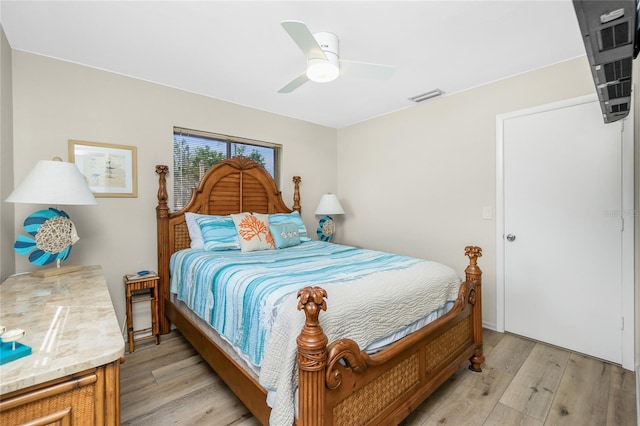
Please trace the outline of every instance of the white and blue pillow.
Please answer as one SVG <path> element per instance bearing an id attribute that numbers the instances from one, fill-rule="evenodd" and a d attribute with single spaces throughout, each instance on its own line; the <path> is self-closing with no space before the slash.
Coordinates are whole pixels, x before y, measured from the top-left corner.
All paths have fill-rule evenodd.
<path id="1" fill-rule="evenodd" d="M 234 222 L 231 216 L 203 215 L 195 219 L 201 231 L 203 240 L 203 248 L 206 250 L 237 250 L 241 248 L 240 243 Z"/>

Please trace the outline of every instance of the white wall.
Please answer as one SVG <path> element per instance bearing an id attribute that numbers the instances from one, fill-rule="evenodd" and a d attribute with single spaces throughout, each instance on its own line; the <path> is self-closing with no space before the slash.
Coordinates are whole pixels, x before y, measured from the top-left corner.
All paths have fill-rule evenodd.
<path id="1" fill-rule="evenodd" d="M 495 178 L 496 164 L 496 115 L 533 106 L 592 93 L 594 89 L 587 60 L 583 57 L 437 99 L 338 131 L 338 195 L 347 213 L 338 226 L 343 242 L 432 259 L 455 267 L 462 276 L 467 263 L 463 250 L 466 245 L 480 245 L 484 250 L 479 263 L 483 271 L 483 315 L 486 326 L 496 327 L 495 262 L 495 220 L 483 220 L 483 207 L 491 206 L 495 218 L 496 182 Z"/>
<path id="2" fill-rule="evenodd" d="M 0 200 L 6 199 L 13 189 L 13 106 L 12 83 L 12 70 L 11 49 L 3 29 L 0 24 Z M 13 250 L 14 237 L 13 233 L 14 223 L 14 207 L 6 203 L 0 203 L 0 283 L 15 271 L 15 258 Z"/>
<path id="3" fill-rule="evenodd" d="M 157 179 L 155 164 L 172 164 L 173 125 L 283 144 L 283 154 L 280 185 L 286 203 L 292 204 L 293 190 L 292 175 L 302 175 L 301 192 L 302 215 L 310 231 L 315 229 L 314 209 L 322 193 L 336 190 L 336 130 L 114 74 L 20 51 L 13 51 L 14 131 L 14 154 L 15 182 L 19 183 L 36 161 L 59 156 L 68 161 L 68 139 L 137 146 L 138 198 L 98 198 L 98 206 L 69 206 L 65 208 L 76 225 L 81 239 L 73 248 L 67 264 L 102 264 L 119 321 L 123 324 L 125 314 L 122 275 L 133 271 L 157 268 L 155 209 L 157 203 Z M 23 233 L 21 222 L 33 211 L 47 206 L 17 204 L 15 210 L 15 233 Z M 16 272 L 36 270 L 24 257 L 16 256 Z"/>

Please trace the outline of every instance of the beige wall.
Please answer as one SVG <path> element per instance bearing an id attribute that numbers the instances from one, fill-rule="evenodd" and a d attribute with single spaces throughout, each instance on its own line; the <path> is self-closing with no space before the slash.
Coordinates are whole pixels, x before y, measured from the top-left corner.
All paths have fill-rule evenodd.
<path id="1" fill-rule="evenodd" d="M 67 264 L 99 264 L 103 266 L 120 325 L 124 319 L 124 295 L 122 275 L 133 271 L 157 268 L 155 211 L 157 188 L 156 164 L 172 164 L 172 127 L 178 126 L 283 144 L 283 153 L 281 187 L 285 201 L 292 205 L 292 175 L 302 175 L 301 198 L 304 219 L 310 231 L 315 229 L 314 209 L 322 193 L 336 190 L 336 130 L 102 71 L 19 51 L 13 51 L 15 182 L 19 183 L 37 160 L 60 156 L 68 160 L 68 139 L 137 146 L 138 157 L 138 198 L 98 198 L 98 206 L 69 206 L 65 208 L 76 225 L 81 239 L 73 248 Z M 16 205 L 15 231 L 22 234 L 21 224 L 24 217 L 42 206 Z M 19 272 L 36 269 L 25 257 L 17 256 L 15 269 Z"/>
<path id="2" fill-rule="evenodd" d="M 13 107 L 12 84 L 12 69 L 11 50 L 2 26 L 0 24 L 0 200 L 6 199 L 13 189 Z M 0 283 L 15 271 L 15 256 L 13 251 L 14 235 L 14 209 L 12 205 L 0 201 Z"/>
<path id="3" fill-rule="evenodd" d="M 124 318 L 122 273 L 155 266 L 155 164 L 171 163 L 171 130 L 173 125 L 281 143 L 284 147 L 282 185 L 285 200 L 291 200 L 290 176 L 298 174 L 303 176 L 302 191 L 303 216 L 311 235 L 316 228 L 315 206 L 321 194 L 332 190 L 338 194 L 348 214 L 338 218 L 337 241 L 433 259 L 454 266 L 461 274 L 466 264 L 462 249 L 466 244 L 482 245 L 485 254 L 480 261 L 484 271 L 484 321 L 489 326 L 495 325 L 495 220 L 482 220 L 482 207 L 495 207 L 495 117 L 499 114 L 587 94 L 594 90 L 586 59 L 580 58 L 417 105 L 408 109 L 339 130 L 331 129 L 148 83 L 23 52 L 13 52 L 15 163 L 1 157 L 2 170 L 13 165 L 18 183 L 36 161 L 59 155 L 67 158 L 67 139 L 76 139 L 138 146 L 139 197 L 135 199 L 100 198 L 96 207 L 67 207 L 82 237 L 71 253 L 70 263 L 103 265 L 121 324 Z M 38 206 L 16 206 L 15 231 L 21 232 L 21 220 Z M 19 255 L 16 262 L 18 272 L 35 269 Z M 10 257 L 6 250 L 0 252 L 3 262 Z M 1 78 L 6 81 L 4 64 Z M 636 189 L 640 199 L 640 181 Z"/>
<path id="4" fill-rule="evenodd" d="M 338 131 L 338 194 L 347 212 L 339 228 L 342 240 L 348 243 L 432 259 L 455 267 L 461 275 L 466 265 L 463 248 L 467 245 L 479 245 L 484 249 L 480 264 L 484 272 L 483 299 L 484 323 L 493 328 L 496 323 L 495 260 L 495 220 L 483 220 L 483 206 L 494 208 L 496 199 L 496 115 L 521 109 L 592 93 L 594 89 L 586 58 L 583 57 L 437 99 Z"/>

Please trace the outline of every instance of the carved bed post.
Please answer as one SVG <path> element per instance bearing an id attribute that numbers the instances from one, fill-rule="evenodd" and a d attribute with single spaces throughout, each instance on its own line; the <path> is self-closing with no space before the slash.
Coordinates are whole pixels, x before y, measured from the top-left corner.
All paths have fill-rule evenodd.
<path id="1" fill-rule="evenodd" d="M 327 358 L 327 346 L 328 340 L 319 324 L 318 316 L 321 310 L 326 310 L 326 303 L 324 299 L 327 295 L 325 290 L 319 287 L 305 287 L 298 292 L 298 310 L 304 310 L 306 319 L 304 327 L 297 339 L 298 355 L 299 387 L 299 414 L 298 418 L 299 424 L 306 426 L 321 426 L 325 424 L 324 417 L 325 374 Z"/>
<path id="2" fill-rule="evenodd" d="M 166 176 L 168 169 L 168 165 L 156 165 L 156 172 L 159 176 L 158 203 L 156 210 L 157 221 L 158 261 L 159 287 L 157 296 L 159 329 L 160 334 L 166 334 L 170 332 L 170 322 L 165 315 L 165 298 L 169 293 L 169 235 L 168 223 L 169 209 L 167 204 L 168 196 L 166 186 Z"/>
<path id="3" fill-rule="evenodd" d="M 299 176 L 293 176 L 294 188 L 294 192 L 293 201 L 294 203 L 292 207 L 295 211 L 301 212 L 300 198 L 299 185 L 301 181 L 301 177 Z"/>
<path id="4" fill-rule="evenodd" d="M 465 270 L 466 280 L 470 285 L 469 301 L 473 306 L 473 311 L 472 315 L 473 321 L 473 340 L 476 346 L 475 353 L 470 359 L 471 365 L 468 367 L 473 371 L 478 372 L 482 372 L 481 365 L 485 359 L 483 353 L 482 327 L 481 284 L 481 280 L 482 272 L 477 265 L 477 258 L 482 256 L 482 248 L 475 246 L 467 246 L 465 249 L 465 255 L 469 257 L 470 262 Z"/>

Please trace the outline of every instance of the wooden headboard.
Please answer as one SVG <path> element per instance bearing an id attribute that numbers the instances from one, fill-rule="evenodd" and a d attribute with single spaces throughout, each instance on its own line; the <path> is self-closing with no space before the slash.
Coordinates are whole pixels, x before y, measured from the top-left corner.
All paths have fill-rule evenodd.
<path id="1" fill-rule="evenodd" d="M 164 299 L 169 296 L 169 263 L 171 255 L 176 251 L 190 247 L 190 240 L 185 218 L 185 212 L 205 214 L 225 215 L 243 212 L 251 212 L 271 214 L 276 213 L 288 213 L 301 210 L 300 201 L 299 186 L 301 179 L 298 175 L 293 177 L 294 187 L 293 207 L 291 209 L 283 202 L 281 193 L 271 175 L 259 164 L 245 157 L 235 157 L 215 164 L 203 177 L 198 188 L 194 189 L 191 199 L 181 211 L 169 212 L 166 179 L 169 168 L 165 165 L 156 165 L 156 171 L 159 175 L 158 204 L 156 208 L 159 287 L 160 291 L 159 303 L 160 333 L 165 334 L 169 332 L 169 324 L 164 319 Z"/>

